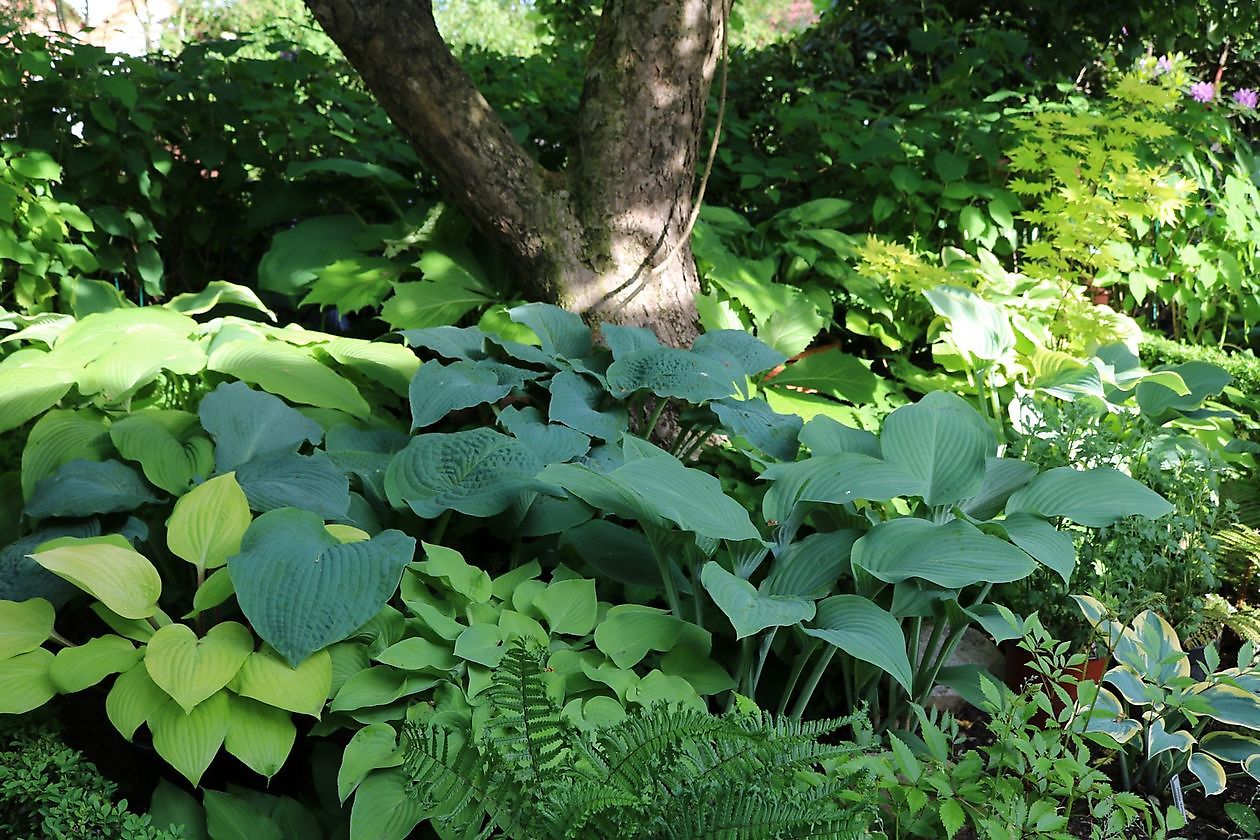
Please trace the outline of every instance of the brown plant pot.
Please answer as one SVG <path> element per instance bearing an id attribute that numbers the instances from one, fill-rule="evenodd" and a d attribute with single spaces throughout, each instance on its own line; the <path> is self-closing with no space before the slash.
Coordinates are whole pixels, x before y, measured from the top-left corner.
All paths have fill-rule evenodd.
<path id="1" fill-rule="evenodd" d="M 1044 678 L 1032 670 L 1030 665 L 1032 658 L 1031 653 L 1012 642 L 1003 643 L 1005 658 L 1005 683 L 1013 691 L 1018 692 L 1031 681 Z M 1075 681 L 1087 681 L 1099 683 L 1106 671 L 1110 661 L 1110 656 L 1091 658 L 1081 665 L 1068 669 L 1059 685 L 1064 688 L 1070 698 L 1075 701 L 1077 697 L 1077 686 Z M 1057 711 L 1062 707 L 1054 692 L 1048 692 L 1053 706 Z"/>

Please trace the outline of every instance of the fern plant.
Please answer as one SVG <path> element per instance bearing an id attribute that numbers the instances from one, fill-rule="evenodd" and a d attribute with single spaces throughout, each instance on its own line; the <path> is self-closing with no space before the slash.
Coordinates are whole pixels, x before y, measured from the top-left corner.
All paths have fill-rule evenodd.
<path id="1" fill-rule="evenodd" d="M 617 724 L 587 733 L 570 724 L 548 696 L 542 654 L 519 643 L 510 648 L 495 673 L 488 694 L 492 716 L 480 738 L 432 722 L 410 723 L 404 731 L 405 769 L 413 780 L 410 789 L 443 836 L 466 838 L 650 838 L 847 838 L 861 835 L 874 814 L 872 800 L 857 781 L 861 773 L 853 745 L 821 742 L 856 719 L 802 722 L 766 714 L 746 702 L 735 712 L 717 716 L 691 709 L 656 706 L 634 712 Z"/>

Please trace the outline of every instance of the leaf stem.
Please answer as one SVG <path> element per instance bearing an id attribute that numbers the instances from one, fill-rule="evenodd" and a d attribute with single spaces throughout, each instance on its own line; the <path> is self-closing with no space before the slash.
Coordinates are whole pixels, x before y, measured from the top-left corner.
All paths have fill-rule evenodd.
<path id="1" fill-rule="evenodd" d="M 77 644 L 69 640 L 60 634 L 55 630 L 51 630 L 49 638 L 53 641 L 65 647 L 69 648 L 78 646 Z"/>
<path id="2" fill-rule="evenodd" d="M 801 719 L 816 689 L 837 651 L 837 647 L 827 644 L 827 648 L 815 666 L 803 687 L 791 712 L 791 717 L 797 720 Z"/>

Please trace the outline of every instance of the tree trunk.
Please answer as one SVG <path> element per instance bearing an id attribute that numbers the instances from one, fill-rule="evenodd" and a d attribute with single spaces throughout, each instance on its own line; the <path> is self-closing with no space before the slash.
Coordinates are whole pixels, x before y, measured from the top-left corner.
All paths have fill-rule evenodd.
<path id="1" fill-rule="evenodd" d="M 431 0 L 306 0 L 309 7 L 419 154 L 450 198 L 507 259 L 528 294 L 579 312 L 590 321 L 650 326 L 667 343 L 686 346 L 695 336 L 696 269 L 686 237 L 701 133 L 720 43 L 723 0 L 606 0 L 588 62 L 571 165 L 566 173 L 547 172 L 521 147 L 451 54 L 434 23 Z"/>

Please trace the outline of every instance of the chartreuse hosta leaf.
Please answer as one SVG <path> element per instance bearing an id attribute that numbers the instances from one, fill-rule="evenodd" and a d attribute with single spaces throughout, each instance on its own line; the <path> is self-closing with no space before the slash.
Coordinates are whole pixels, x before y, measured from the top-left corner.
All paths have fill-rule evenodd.
<path id="1" fill-rule="evenodd" d="M 749 582 L 729 572 L 716 562 L 710 560 L 703 568 L 701 582 L 715 603 L 729 619 L 735 630 L 737 639 L 743 639 L 770 627 L 788 626 L 814 618 L 816 604 L 810 599 L 791 596 L 762 594 Z"/>
<path id="2" fill-rule="evenodd" d="M 1085 527 L 1106 527 L 1125 517 L 1138 515 L 1153 519 L 1163 516 L 1173 510 L 1172 504 L 1136 480 L 1110 467 L 1080 470 L 1069 467 L 1058 467 L 1040 474 L 1008 499 L 1006 509 L 1008 514 L 1026 511 L 1046 517 L 1061 516 Z"/>
<path id="3" fill-rule="evenodd" d="M 490 576 L 485 570 L 467 563 L 458 551 L 442 546 L 425 543 L 421 543 L 427 559 L 413 564 L 412 568 L 428 577 L 443 581 L 445 587 L 475 603 L 485 603 L 490 600 L 492 592 L 492 582 Z"/>
<path id="4" fill-rule="evenodd" d="M 80 645 L 64 648 L 58 651 L 50 669 L 50 677 L 60 693 L 70 693 L 80 691 L 97 684 L 107 676 L 128 671 L 138 662 L 143 653 L 128 640 L 118 635 L 107 635 L 91 639 Z"/>
<path id="5" fill-rule="evenodd" d="M 888 416 L 880 435 L 881 448 L 885 460 L 899 465 L 926 485 L 922 496 L 929 506 L 951 505 L 975 495 L 981 489 L 986 471 L 986 458 L 995 454 L 996 442 L 993 432 L 977 412 L 962 397 L 943 391 L 933 391 L 915 404 L 901 407 Z"/>
<path id="6" fill-rule="evenodd" d="M 145 665 L 141 662 L 121 674 L 115 681 L 106 697 L 106 713 L 111 723 L 127 741 L 131 741 L 137 729 L 142 725 L 163 705 L 168 704 L 178 710 L 178 706 L 150 678 Z"/>
<path id="7" fill-rule="evenodd" d="M 195 478 L 210 475 L 214 470 L 214 444 L 202 431 L 197 416 L 188 412 L 171 410 L 146 409 L 130 414 L 110 426 L 110 437 L 122 457 L 140 463 L 146 478 L 155 485 L 175 495 L 182 494 Z"/>
<path id="8" fill-rule="evenodd" d="M 296 738 L 296 727 L 286 711 L 247 698 L 229 694 L 230 714 L 228 726 L 224 740 L 224 749 L 260 775 L 270 779 L 280 770 L 291 751 Z"/>
<path id="9" fill-rule="evenodd" d="M 949 589 L 959 589 L 978 583 L 997 583 L 1021 580 L 1035 569 L 1035 561 L 1027 553 L 1005 541 L 982 532 L 967 522 L 957 519 L 941 526 L 923 519 L 901 518 L 879 523 L 853 545 L 851 560 L 854 566 L 862 568 L 874 577 L 889 584 L 917 577 Z"/>
<path id="10" fill-rule="evenodd" d="M 900 625 L 894 617 L 868 599 L 860 596 L 844 594 L 832 596 L 818 603 L 816 616 L 810 626 L 803 628 L 805 633 L 833 645 L 852 657 L 872 664 L 888 673 L 908 692 L 912 691 L 913 675 L 906 651 L 906 641 Z"/>
<path id="11" fill-rule="evenodd" d="M 38 564 L 96 598 L 109 609 L 123 618 L 134 619 L 148 618 L 157 612 L 157 604 L 162 588 L 161 577 L 151 562 L 131 548 L 124 538 L 117 536 L 87 538 L 66 537 L 52 541 L 31 556 Z"/>
<path id="12" fill-rule="evenodd" d="M 0 364 L 0 432 L 8 431 L 25 423 L 55 405 L 70 389 L 74 382 L 73 372 L 52 366 L 37 366 L 33 364 L 21 368 L 11 361 L 8 365 Z"/>
<path id="13" fill-rule="evenodd" d="M 369 540 L 343 544 L 328 532 L 319 516 L 294 509 L 283 509 L 263 514 L 246 530 L 240 553 L 228 559 L 228 569 L 235 586 L 239 605 L 255 631 L 295 667 L 317 650 L 342 639 L 375 615 L 397 588 L 404 568 L 412 559 L 416 541 L 395 530 L 387 530 Z"/>
<path id="14" fill-rule="evenodd" d="M 525 490 L 541 489 L 535 478 L 542 466 L 537 456 L 516 439 L 487 428 L 478 428 L 449 434 L 427 434 L 413 437 L 405 449 L 394 456 L 386 472 L 385 485 L 391 505 L 409 508 L 422 518 L 434 518 L 449 508 L 470 516 L 487 517 L 502 512 Z"/>
<path id="15" fill-rule="evenodd" d="M 631 668 L 643 659 L 649 651 L 667 651 L 674 647 L 683 633 L 687 623 L 658 609 L 632 604 L 622 604 L 611 607 L 606 617 L 595 629 L 595 643 L 597 648 L 608 656 L 618 668 Z"/>
<path id="16" fill-rule="evenodd" d="M 0 599 L 0 661 L 39 648 L 52 634 L 56 614 L 51 604 L 41 597 L 19 602 Z"/>
<path id="17" fill-rule="evenodd" d="M 168 700 L 146 718 L 153 735 L 153 745 L 158 754 L 192 784 L 196 786 L 222 745 L 227 734 L 231 717 L 231 708 L 227 691 L 219 691 L 186 713 L 175 700 Z"/>
<path id="18" fill-rule="evenodd" d="M 253 652 L 254 640 L 249 630 L 239 623 L 230 621 L 213 626 L 201 640 L 190 627 L 176 623 L 168 624 L 157 630 L 147 645 L 144 662 L 151 679 L 187 712 L 191 712 L 197 705 L 227 685 L 234 678 L 249 655 Z"/>
<path id="19" fill-rule="evenodd" d="M 58 693 L 49 673 L 55 657 L 51 652 L 41 647 L 0 661 L 0 714 L 13 715 L 23 714 L 41 706 Z"/>
<path id="20" fill-rule="evenodd" d="M 327 650 L 316 651 L 295 668 L 286 663 L 273 649 L 265 648 L 249 655 L 229 685 L 232 691 L 242 696 L 252 698 L 270 706 L 318 718 L 329 695 L 333 678 L 332 659 Z"/>
<path id="21" fill-rule="evenodd" d="M 243 339 L 219 343 L 210 351 L 208 369 L 228 374 L 297 403 L 340 410 L 357 417 L 366 418 L 371 414 L 371 409 L 358 390 L 351 382 L 317 360 L 310 347 L 299 347 L 276 340 Z"/>
<path id="22" fill-rule="evenodd" d="M 233 473 L 229 472 L 202 483 L 179 499 L 167 524 L 167 544 L 172 553 L 202 570 L 218 568 L 226 563 L 228 557 L 237 553 L 246 530 L 252 520 L 249 504 Z"/>

